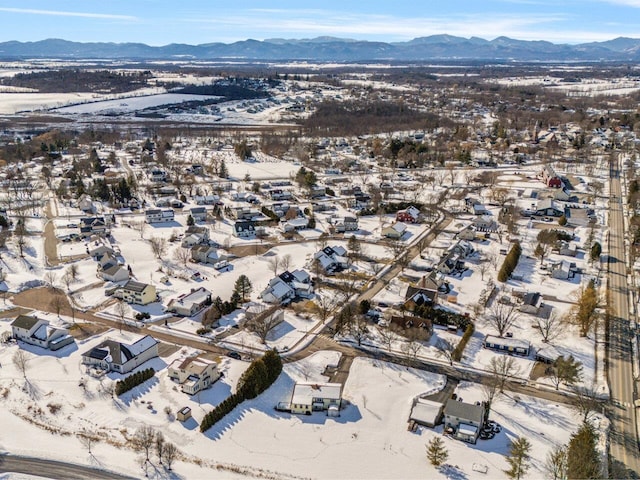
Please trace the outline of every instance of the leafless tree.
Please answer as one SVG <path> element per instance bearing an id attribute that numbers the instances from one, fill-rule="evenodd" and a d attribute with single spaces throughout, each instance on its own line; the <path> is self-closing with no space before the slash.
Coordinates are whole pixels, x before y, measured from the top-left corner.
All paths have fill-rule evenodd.
<path id="1" fill-rule="evenodd" d="M 24 378 L 26 379 L 26 374 L 28 367 L 28 363 L 30 359 L 28 354 L 24 350 L 20 349 L 13 354 L 12 361 L 20 373 L 22 373 Z"/>
<path id="2" fill-rule="evenodd" d="M 49 270 L 47 270 L 43 277 L 44 281 L 51 289 L 56 289 L 55 285 L 57 281 L 57 275 L 55 271 Z"/>
<path id="3" fill-rule="evenodd" d="M 129 307 L 125 301 L 119 298 L 115 305 L 115 312 L 119 319 L 119 329 L 122 333 L 122 328 L 125 323 L 125 318 L 129 310 Z"/>
<path id="4" fill-rule="evenodd" d="M 79 269 L 77 263 L 73 263 L 68 266 L 66 272 L 64 273 L 68 273 L 70 277 L 73 281 L 76 281 L 78 277 L 79 271 Z"/>
<path id="5" fill-rule="evenodd" d="M 171 471 L 172 469 L 172 465 L 176 459 L 178 455 L 178 451 L 176 447 L 173 443 L 166 443 L 164 447 L 164 453 L 163 451 L 164 460 L 168 470 Z"/>
<path id="6" fill-rule="evenodd" d="M 408 360 L 411 365 L 415 365 L 419 353 L 423 346 L 419 339 L 414 337 L 403 343 L 401 347 L 402 353 L 406 356 Z"/>
<path id="7" fill-rule="evenodd" d="M 398 340 L 398 335 L 394 324 L 392 324 L 387 327 L 379 327 L 378 330 L 380 338 L 382 342 L 386 347 L 389 352 L 391 351 L 391 347 L 394 341 Z"/>
<path id="8" fill-rule="evenodd" d="M 278 275 L 278 272 L 280 268 L 280 257 L 276 255 L 270 258 L 267 263 L 271 271 L 273 272 L 274 276 Z"/>
<path id="9" fill-rule="evenodd" d="M 406 249 L 406 245 L 402 241 L 398 240 L 391 240 L 386 243 L 385 248 L 394 259 L 400 256 Z"/>
<path id="10" fill-rule="evenodd" d="M 485 404 L 488 412 L 490 412 L 492 404 L 495 398 L 499 391 L 500 384 L 496 376 L 490 376 L 482 379 L 481 384 L 481 388 L 483 395 Z"/>
<path id="11" fill-rule="evenodd" d="M 500 392 L 503 393 L 506 382 L 509 378 L 518 375 L 520 371 L 520 368 L 513 357 L 501 355 L 498 355 L 491 358 L 488 370 L 495 380 Z"/>
<path id="12" fill-rule="evenodd" d="M 156 437 L 156 432 L 152 427 L 147 425 L 143 425 L 136 430 L 135 434 L 133 439 L 134 445 L 138 450 L 144 451 L 145 455 L 145 459 L 148 463 L 151 449 L 154 445 Z"/>
<path id="13" fill-rule="evenodd" d="M 166 254 L 167 246 L 167 240 L 162 237 L 151 237 L 149 241 L 151 246 L 152 251 L 156 258 L 160 259 Z"/>
<path id="14" fill-rule="evenodd" d="M 259 314 L 253 319 L 247 322 L 247 328 L 257 334 L 260 340 L 264 345 L 269 334 L 281 321 L 278 314 L 278 310 L 274 311 L 270 309 Z"/>
<path id="15" fill-rule="evenodd" d="M 364 340 L 368 339 L 370 334 L 369 329 L 368 323 L 365 318 L 361 315 L 355 315 L 349 325 L 349 333 L 354 339 L 357 343 L 358 346 L 360 346 Z"/>
<path id="16" fill-rule="evenodd" d="M 327 294 L 320 295 L 318 292 L 316 292 L 313 310 L 320 319 L 323 325 L 329 317 L 336 311 L 337 305 L 336 298 Z"/>
<path id="17" fill-rule="evenodd" d="M 545 464 L 545 469 L 550 479 L 555 480 L 567 480 L 568 476 L 568 450 L 566 445 L 555 446 L 554 449 L 548 452 Z"/>
<path id="18" fill-rule="evenodd" d="M 66 271 L 63 275 L 61 279 L 67 290 L 67 292 L 70 292 L 70 286 L 73 281 L 73 278 L 70 271 Z"/>
<path id="19" fill-rule="evenodd" d="M 564 333 L 564 323 L 554 310 L 550 315 L 541 317 L 537 316 L 534 321 L 535 322 L 535 326 L 539 331 L 542 337 L 544 343 L 549 343 L 556 339 Z"/>
<path id="20" fill-rule="evenodd" d="M 77 435 L 77 437 L 83 447 L 87 449 L 89 454 L 92 455 L 91 449 L 94 444 L 97 440 L 95 436 L 92 433 L 85 429 L 82 429 Z"/>
<path id="21" fill-rule="evenodd" d="M 174 260 L 175 260 L 184 265 L 188 265 L 187 264 L 191 258 L 191 254 L 189 249 L 184 248 L 179 248 L 175 249 L 173 255 Z"/>
<path id="22" fill-rule="evenodd" d="M 443 338 L 439 338 L 436 343 L 435 346 L 438 356 L 443 357 L 448 361 L 450 365 L 453 365 L 454 360 L 454 356 L 453 356 L 456 346 L 455 344 L 447 339 Z"/>
<path id="23" fill-rule="evenodd" d="M 164 437 L 162 433 L 163 432 L 157 432 L 155 438 L 155 448 L 158 459 L 158 460 L 162 465 L 163 456 L 166 445 Z"/>
<path id="24" fill-rule="evenodd" d="M 597 392 L 593 387 L 573 386 L 572 390 L 575 395 L 572 400 L 572 403 L 578 411 L 582 417 L 582 422 L 587 422 L 589 419 L 592 413 L 596 412 L 601 408 L 602 403 L 598 398 Z"/>
<path id="25" fill-rule="evenodd" d="M 481 280 L 485 281 L 484 280 L 484 277 L 486 273 L 487 273 L 491 270 L 491 266 L 489 262 L 486 260 L 481 260 L 478 266 L 478 271 L 480 272 L 481 276 Z"/>
<path id="26" fill-rule="evenodd" d="M 287 254 L 283 256 L 281 260 L 281 263 L 283 270 L 289 270 L 290 267 L 292 262 L 292 256 L 289 254 Z"/>
<path id="27" fill-rule="evenodd" d="M 517 305 L 513 305 L 505 304 L 495 301 L 490 308 L 487 317 L 487 323 L 497 331 L 499 337 L 503 337 L 506 332 L 519 320 L 519 313 Z"/>
<path id="28" fill-rule="evenodd" d="M 64 305 L 64 298 L 59 294 L 54 294 L 51 299 L 51 304 L 57 316 L 60 317 L 60 313 Z"/>
<path id="29" fill-rule="evenodd" d="M 134 222 L 131 224 L 134 229 L 139 233 L 141 239 L 144 239 L 144 234 L 146 230 L 148 224 L 144 221 L 136 221 L 138 222 Z"/>

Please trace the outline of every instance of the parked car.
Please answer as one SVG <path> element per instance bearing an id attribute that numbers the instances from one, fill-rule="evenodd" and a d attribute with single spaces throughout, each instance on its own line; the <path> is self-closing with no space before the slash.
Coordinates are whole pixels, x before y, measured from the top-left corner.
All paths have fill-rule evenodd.
<path id="1" fill-rule="evenodd" d="M 237 360 L 241 360 L 241 356 L 238 352 L 232 351 L 231 351 L 227 353 L 226 356 Z"/>

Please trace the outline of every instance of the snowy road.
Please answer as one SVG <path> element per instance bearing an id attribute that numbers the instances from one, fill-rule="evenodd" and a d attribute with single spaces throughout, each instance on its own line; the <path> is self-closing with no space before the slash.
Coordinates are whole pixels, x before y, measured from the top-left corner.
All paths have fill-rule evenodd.
<path id="1" fill-rule="evenodd" d="M 128 479 L 133 478 L 101 470 L 74 464 L 50 460 L 9 455 L 0 455 L 0 473 L 15 473 L 31 475 L 50 479 L 71 480 L 83 480 L 89 478 L 98 480 L 107 479 Z"/>

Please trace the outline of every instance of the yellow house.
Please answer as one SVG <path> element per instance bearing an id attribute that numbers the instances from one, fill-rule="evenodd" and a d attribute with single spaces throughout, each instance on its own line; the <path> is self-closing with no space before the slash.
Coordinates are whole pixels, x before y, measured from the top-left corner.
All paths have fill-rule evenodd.
<path id="1" fill-rule="evenodd" d="M 129 280 L 122 288 L 122 299 L 128 303 L 132 303 L 141 305 L 145 305 L 156 301 L 157 295 L 155 286 L 132 280 Z"/>
<path id="2" fill-rule="evenodd" d="M 290 408 L 292 413 L 311 415 L 312 411 L 325 411 L 332 407 L 340 408 L 341 404 L 341 398 L 342 384 L 336 383 L 296 383 L 293 390 L 290 404 Z"/>

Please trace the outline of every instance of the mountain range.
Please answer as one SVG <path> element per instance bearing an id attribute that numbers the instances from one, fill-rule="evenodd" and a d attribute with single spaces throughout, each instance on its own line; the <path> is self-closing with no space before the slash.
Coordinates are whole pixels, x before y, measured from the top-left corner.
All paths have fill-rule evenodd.
<path id="1" fill-rule="evenodd" d="M 624 61 L 640 61 L 640 39 L 621 37 L 608 41 L 577 44 L 556 44 L 545 41 L 524 41 L 501 36 L 490 41 L 476 37 L 466 38 L 448 35 L 434 35 L 403 42 L 381 42 L 325 37 L 309 39 L 269 39 L 261 41 L 249 39 L 232 43 L 211 43 L 195 45 L 181 44 L 170 44 L 163 46 L 151 46 L 141 43 L 84 43 L 53 39 L 31 42 L 8 41 L 0 43 L 0 59 L 54 58 L 59 59 L 198 60 L 212 60 L 229 59 L 263 61 L 292 60 L 352 62 L 379 61 L 479 60 L 512 61 Z"/>

